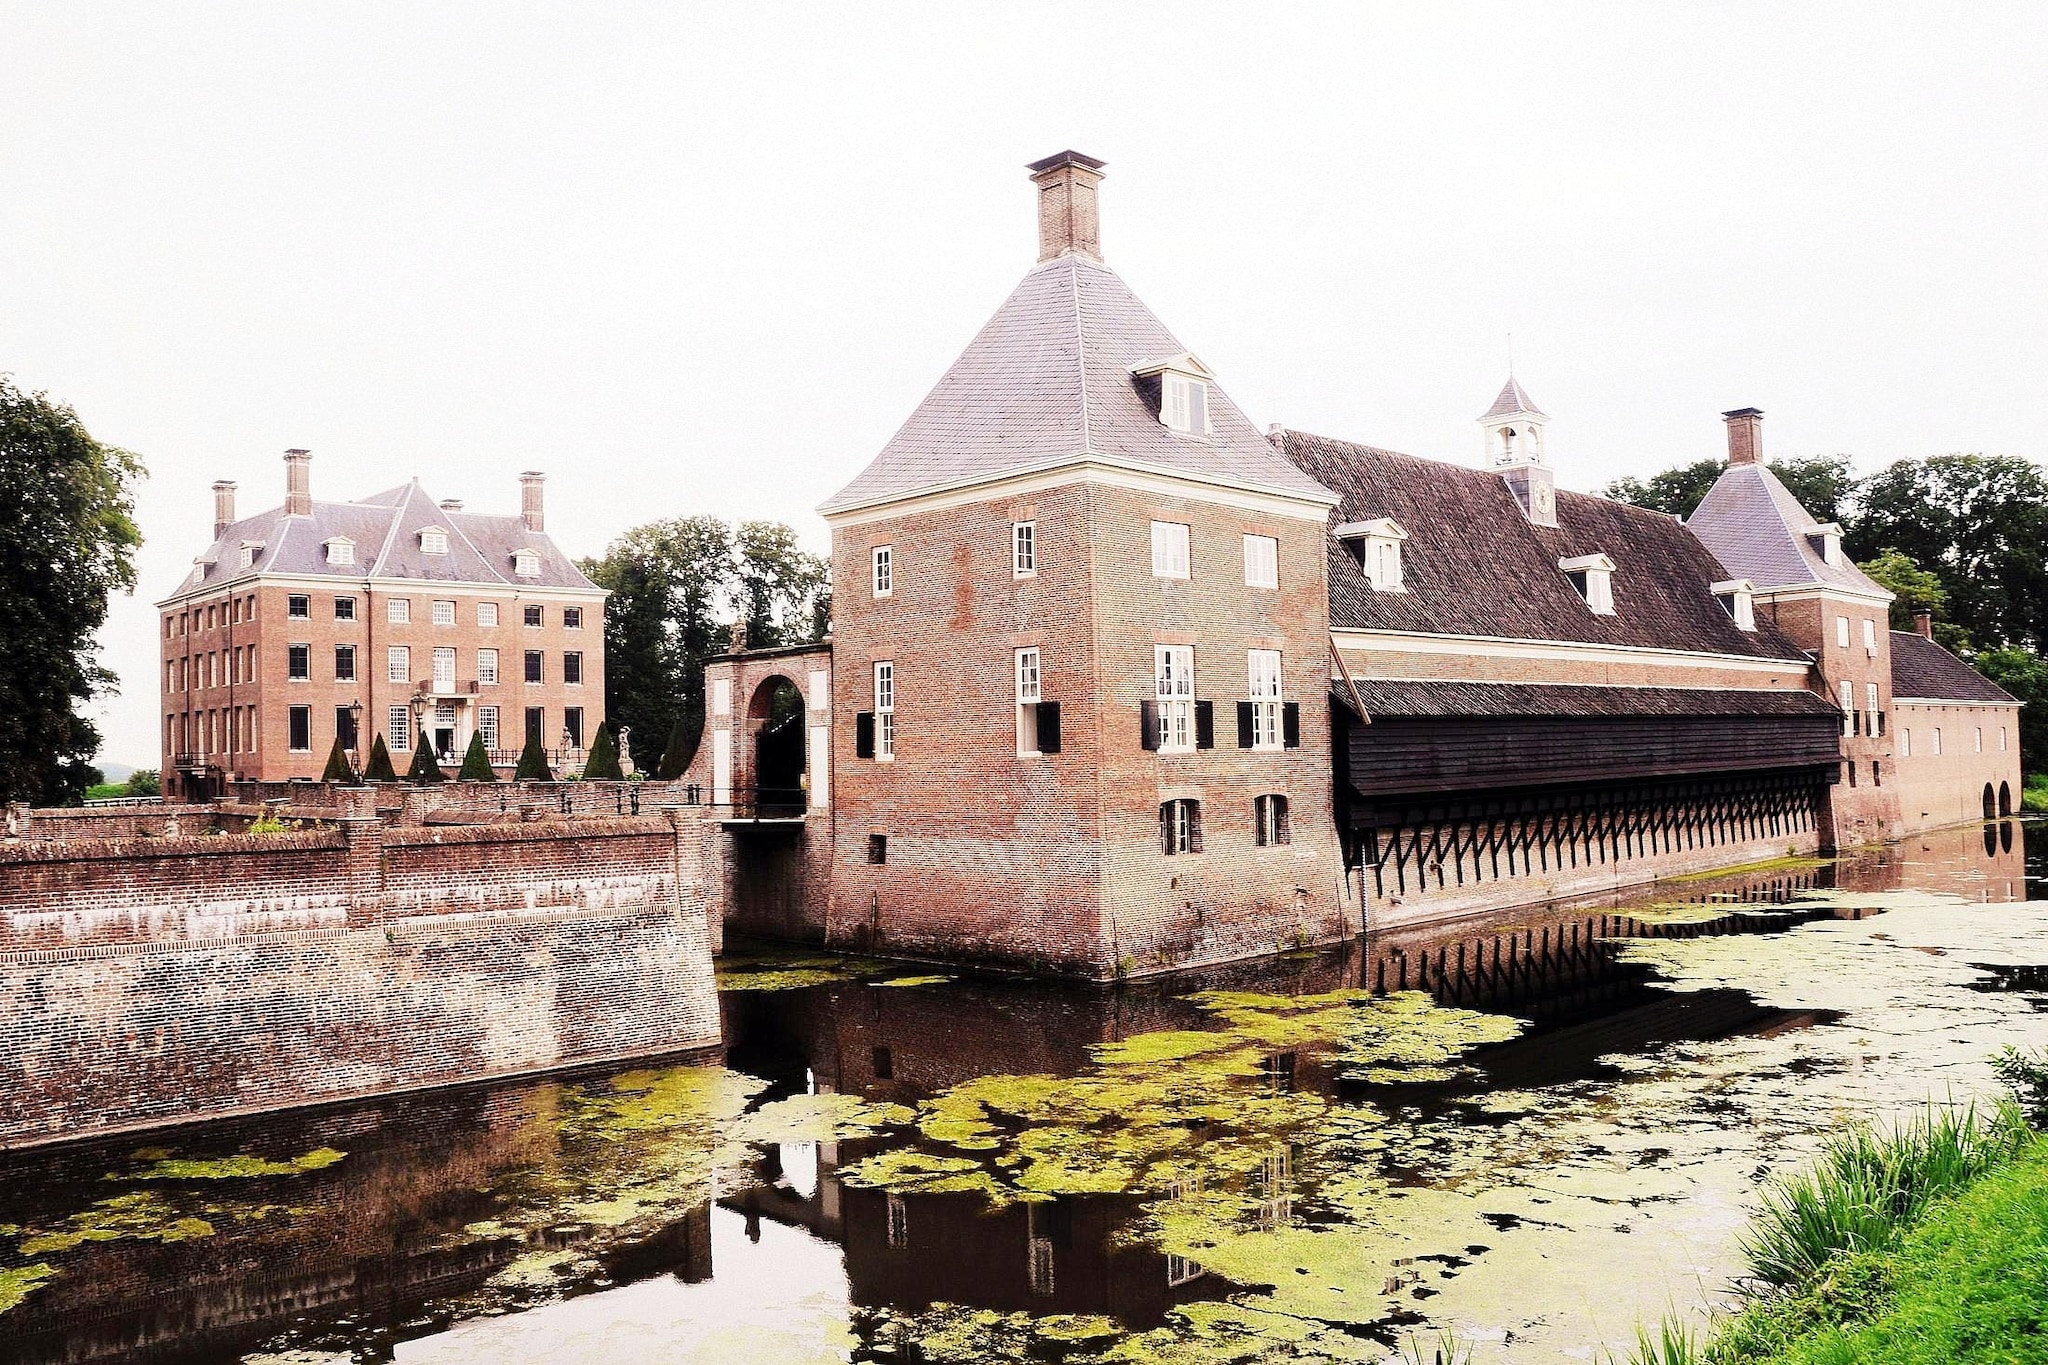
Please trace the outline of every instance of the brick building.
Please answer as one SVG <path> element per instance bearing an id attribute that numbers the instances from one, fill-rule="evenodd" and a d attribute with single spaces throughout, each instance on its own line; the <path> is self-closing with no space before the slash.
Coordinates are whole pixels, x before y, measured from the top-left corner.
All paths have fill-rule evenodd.
<path id="1" fill-rule="evenodd" d="M 1545 414 L 1512 376 L 1481 418 L 1478 468 L 1248 422 L 1212 371 L 1147 310 L 1102 259 L 1098 199 L 1103 163 L 1070 151 L 1033 165 L 1041 258 L 879 455 L 821 508 L 833 536 L 834 638 L 794 658 L 738 654 L 711 663 L 708 742 L 693 776 L 737 802 L 772 750 L 796 758 L 809 798 L 781 830 L 735 821 L 733 904 L 742 923 L 908 954 L 974 958 L 1095 977 L 1170 969 L 1393 925 L 1636 885 L 1670 875 L 1881 839 L 1966 814 L 1956 793 L 2017 789 L 2016 743 L 1952 774 L 1893 750 L 1894 672 L 1926 650 L 1898 650 L 1885 624 L 1890 596 L 1842 557 L 1839 528 L 1817 525 L 1761 462 L 1761 412 L 1726 413 L 1731 464 L 1691 522 L 1555 487 Z M 1906 698 L 2011 720 L 2011 700 L 1947 655 Z M 785 684 L 803 692 L 806 744 L 776 741 L 767 689 Z"/>
<path id="2" fill-rule="evenodd" d="M 309 452 L 286 452 L 286 501 L 253 517 L 237 516 L 234 483 L 216 482 L 213 540 L 179 589 L 160 603 L 162 763 L 167 798 L 191 800 L 217 795 L 229 779 L 317 779 L 338 736 L 360 771 L 375 735 L 382 734 L 401 771 L 421 741 L 456 762 L 479 730 L 494 761 L 508 776 L 528 736 L 536 737 L 556 765 L 574 767 L 604 718 L 603 591 L 594 586 L 544 532 L 543 475 L 521 475 L 522 511 L 513 517 L 466 512 L 458 500 L 433 500 L 416 481 L 355 502 L 317 502 L 311 497 Z"/>

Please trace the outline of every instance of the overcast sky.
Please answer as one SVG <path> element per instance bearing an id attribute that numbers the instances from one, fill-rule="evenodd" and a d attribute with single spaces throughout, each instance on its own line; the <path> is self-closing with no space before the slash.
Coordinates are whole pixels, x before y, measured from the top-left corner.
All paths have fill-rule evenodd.
<path id="1" fill-rule="evenodd" d="M 1253 418 L 1458 461 L 1478 458 L 1477 417 L 1502 383 L 1511 331 L 1519 378 L 1552 417 L 1548 446 L 1562 484 L 1580 488 L 1722 451 L 1722 409 L 1761 406 L 1773 455 L 1849 452 L 1861 466 L 1956 449 L 2047 456 L 2041 398 L 2048 367 L 2048 6 L 1075 5 L 108 5 L 0 3 L 0 369 L 73 405 L 93 432 L 144 457 L 142 591 L 117 603 L 104 642 L 126 690 L 107 710 L 105 760 L 156 762 L 155 612 L 209 538 L 211 480 L 238 479 L 244 513 L 281 501 L 285 447 L 311 448 L 315 497 L 356 497 L 412 477 L 476 510 L 516 511 L 518 470 L 547 470 L 550 529 L 571 553 L 594 553 L 630 524 L 685 512 L 788 520 L 822 550 L 815 506 L 866 463 L 1034 260 L 1027 161 L 1070 146 L 1105 159 L 1104 254 Z"/>

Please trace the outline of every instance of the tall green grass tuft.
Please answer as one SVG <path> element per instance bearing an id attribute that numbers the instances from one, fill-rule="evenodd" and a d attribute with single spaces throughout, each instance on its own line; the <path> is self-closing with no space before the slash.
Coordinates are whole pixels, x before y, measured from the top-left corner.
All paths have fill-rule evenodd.
<path id="1" fill-rule="evenodd" d="M 2048 1128 L 2048 1050 L 2026 1053 L 2009 1046 L 1992 1059 L 1993 1068 L 2000 1081 L 2011 1093 L 2030 1125 L 2039 1130 Z"/>
<path id="2" fill-rule="evenodd" d="M 1814 1281 L 1835 1258 L 1888 1248 L 1936 1200 L 1957 1191 L 1982 1174 L 2010 1160 L 2031 1138 L 2025 1116 L 2017 1104 L 2005 1100 L 1990 1107 L 1932 1108 L 1887 1133 L 1863 1126 L 1831 1138 L 1812 1171 L 1780 1179 L 1765 1191 L 1762 1209 L 1739 1244 L 1755 1279 L 1771 1289 L 1790 1290 Z"/>
<path id="3" fill-rule="evenodd" d="M 1473 1365 L 1475 1348 L 1460 1341 L 1455 1332 L 1447 1329 L 1440 1332 L 1431 1344 L 1412 1334 L 1407 1339 L 1399 1358 L 1403 1365 Z"/>
<path id="4" fill-rule="evenodd" d="M 1705 1360 L 1702 1338 L 1682 1321 L 1666 1318 L 1653 1333 L 1649 1328 L 1638 1326 L 1636 1346 L 1628 1358 L 1628 1365 L 1700 1365 Z M 1616 1365 L 1613 1356 L 1608 1356 L 1608 1365 Z"/>

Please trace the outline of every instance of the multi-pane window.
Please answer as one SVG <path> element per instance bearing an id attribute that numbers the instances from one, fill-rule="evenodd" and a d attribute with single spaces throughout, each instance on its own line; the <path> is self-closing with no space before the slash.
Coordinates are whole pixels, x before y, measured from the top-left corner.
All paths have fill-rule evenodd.
<path id="1" fill-rule="evenodd" d="M 544 610 L 542 606 L 535 604 L 528 604 L 523 609 L 523 625 L 529 627 L 541 627 L 544 623 Z"/>
<path id="2" fill-rule="evenodd" d="M 438 691 L 452 690 L 455 684 L 457 665 L 457 655 L 455 647 L 435 647 L 432 653 L 432 680 L 434 688 Z"/>
<path id="3" fill-rule="evenodd" d="M 563 619 L 562 623 L 565 629 L 581 629 L 583 624 L 583 611 L 581 607 L 570 606 L 563 608 L 562 615 Z"/>
<path id="4" fill-rule="evenodd" d="M 540 683 L 544 681 L 544 652 L 537 650 L 524 651 L 524 678 L 527 683 Z"/>
<path id="5" fill-rule="evenodd" d="M 544 709 L 540 707 L 526 707 L 524 717 L 525 741 L 537 747 L 544 747 Z"/>
<path id="6" fill-rule="evenodd" d="M 448 541 L 445 531 L 430 528 L 420 531 L 420 544 L 422 553 L 434 556 L 440 556 L 448 553 Z"/>
<path id="7" fill-rule="evenodd" d="M 355 621 L 356 617 L 356 599 L 351 596 L 339 596 L 334 599 L 334 619 L 338 621 Z"/>
<path id="8" fill-rule="evenodd" d="M 514 553 L 513 559 L 516 577 L 538 577 L 540 572 L 540 556 L 536 551 L 523 550 Z"/>
<path id="9" fill-rule="evenodd" d="M 290 681 L 310 680 L 310 645 L 303 643 L 288 644 L 288 667 L 287 676 Z"/>
<path id="10" fill-rule="evenodd" d="M 1283 748 L 1281 652 L 1276 650 L 1256 649 L 1248 651 L 1248 670 L 1252 749 Z"/>
<path id="11" fill-rule="evenodd" d="M 411 746 L 411 714 L 408 706 L 394 705 L 387 709 L 387 734 L 390 749 L 401 751 L 409 750 Z"/>
<path id="12" fill-rule="evenodd" d="M 335 645 L 334 650 L 334 671 L 335 681 L 357 681 L 356 664 L 356 647 L 352 645 Z"/>
<path id="13" fill-rule="evenodd" d="M 1033 647 L 1017 649 L 1014 655 L 1014 674 L 1018 752 L 1021 757 L 1040 753 L 1038 733 L 1038 703 L 1042 701 L 1040 649 Z"/>
<path id="14" fill-rule="evenodd" d="M 1161 846 L 1163 853 L 1170 855 L 1201 852 L 1200 810 L 1198 801 L 1186 799 L 1163 802 L 1159 808 Z"/>
<path id="15" fill-rule="evenodd" d="M 1035 521 L 1013 522 L 1013 574 L 1017 577 L 1034 576 L 1037 570 L 1035 546 Z"/>
<path id="16" fill-rule="evenodd" d="M 1157 749 L 1168 752 L 1191 751 L 1195 748 L 1193 648 L 1186 645 L 1155 645 L 1155 682 Z"/>
<path id="17" fill-rule="evenodd" d="M 1876 625 L 1873 619 L 1865 618 L 1862 622 L 1863 643 L 1867 650 L 1874 652 L 1876 644 Z"/>
<path id="18" fill-rule="evenodd" d="M 496 627 L 499 623 L 499 603 L 488 601 L 478 603 L 476 607 L 477 623 L 479 627 Z"/>
<path id="19" fill-rule="evenodd" d="M 1207 399 L 1209 386 L 1200 380 L 1169 373 L 1164 376 L 1162 400 L 1162 416 L 1165 424 L 1174 430 L 1205 437 L 1209 430 Z"/>
<path id="20" fill-rule="evenodd" d="M 579 685 L 583 682 L 583 653 L 571 651 L 563 654 L 563 680 L 564 684 Z"/>
<path id="21" fill-rule="evenodd" d="M 1288 822 L 1288 803 L 1285 795 L 1269 794 L 1256 797 L 1254 803 L 1255 843 L 1259 846 L 1271 846 L 1291 843 L 1291 833 Z"/>
<path id="22" fill-rule="evenodd" d="M 564 726 L 569 748 L 580 749 L 584 747 L 583 724 L 583 709 L 579 707 L 569 707 L 564 710 Z"/>
<path id="23" fill-rule="evenodd" d="M 1912 749 L 1910 728 L 1904 728 L 1899 732 L 1900 738 L 1900 757 L 1905 758 L 1910 758 Z"/>
<path id="24" fill-rule="evenodd" d="M 499 657 L 498 650 L 494 648 L 481 648 L 476 651 L 477 680 L 480 685 L 496 685 L 499 680 Z"/>
<path id="25" fill-rule="evenodd" d="M 355 713 L 348 706 L 336 706 L 335 713 L 336 736 L 341 748 L 351 751 L 357 750 L 358 744 Z"/>
<path id="26" fill-rule="evenodd" d="M 482 738 L 483 745 L 488 750 L 498 749 L 499 731 L 499 708 L 495 706 L 480 706 L 477 710 L 477 731 Z"/>
<path id="27" fill-rule="evenodd" d="M 387 681 L 397 683 L 406 683 L 410 681 L 409 646 L 393 646 L 387 648 Z"/>
<path id="28" fill-rule="evenodd" d="M 1849 619 L 1845 616 L 1838 616 L 1836 622 L 1837 647 L 1847 648 L 1850 642 L 1849 627 Z"/>
<path id="29" fill-rule="evenodd" d="M 298 620 L 310 619 L 310 595 L 292 594 L 287 597 L 288 609 L 287 614 L 289 619 Z"/>
<path id="30" fill-rule="evenodd" d="M 1245 586 L 1259 588 L 1277 588 L 1277 537 L 1248 534 L 1243 537 L 1245 575 Z"/>
<path id="31" fill-rule="evenodd" d="M 893 555 L 891 545 L 872 546 L 871 555 L 871 574 L 873 595 L 877 598 L 891 596 L 893 591 Z"/>
<path id="32" fill-rule="evenodd" d="M 875 719 L 875 756 L 879 759 L 893 759 L 894 723 L 894 678 L 892 661 L 877 661 L 873 667 L 873 684 Z"/>
<path id="33" fill-rule="evenodd" d="M 400 598 L 387 599 L 387 620 L 391 623 L 403 624 L 410 622 L 410 599 Z"/>
<path id="34" fill-rule="evenodd" d="M 293 752 L 310 752 L 312 745 L 311 736 L 310 705 L 293 705 L 288 708 L 288 748 Z"/>
<path id="35" fill-rule="evenodd" d="M 1153 521 L 1151 525 L 1152 570 L 1153 576 L 1185 579 L 1190 577 L 1190 528 L 1187 524 Z"/>
<path id="36" fill-rule="evenodd" d="M 433 600 L 431 608 L 431 623 L 436 626 L 453 626 L 456 622 L 456 603 L 451 600 Z"/>
<path id="37" fill-rule="evenodd" d="M 1840 703 L 1843 714 L 1843 734 L 1848 735 L 1854 732 L 1855 705 L 1854 686 L 1853 681 L 1843 680 L 1839 685 Z M 1846 631 L 1846 617 L 1842 619 Z"/>
<path id="38" fill-rule="evenodd" d="M 1873 735 L 1878 734 L 1879 714 L 1879 685 L 1870 681 L 1866 686 L 1866 733 Z"/>

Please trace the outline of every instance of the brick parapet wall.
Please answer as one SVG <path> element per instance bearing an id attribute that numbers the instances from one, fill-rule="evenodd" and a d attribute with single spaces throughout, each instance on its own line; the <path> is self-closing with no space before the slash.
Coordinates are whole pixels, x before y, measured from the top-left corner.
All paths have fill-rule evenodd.
<path id="1" fill-rule="evenodd" d="M 2017 707 L 1977 705 L 1962 701 L 1897 703 L 1891 739 L 1896 747 L 1895 770 L 1904 822 L 1909 832 L 1983 819 L 1985 788 L 1990 787 L 1992 811 L 1998 814 L 2002 788 L 2007 813 L 2017 813 L 2022 789 Z M 1941 733 L 1941 753 L 1934 753 L 1935 731 Z"/>

